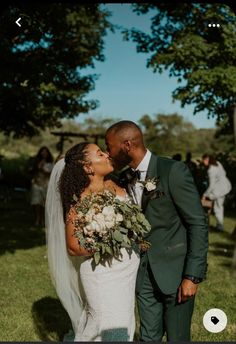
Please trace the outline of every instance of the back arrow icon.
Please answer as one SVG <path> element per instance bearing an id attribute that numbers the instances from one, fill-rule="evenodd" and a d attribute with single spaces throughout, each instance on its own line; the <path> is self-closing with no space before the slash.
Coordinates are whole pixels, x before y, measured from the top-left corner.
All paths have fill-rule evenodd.
<path id="1" fill-rule="evenodd" d="M 15 23 L 20 27 L 21 27 L 21 24 L 19 23 L 21 19 L 21 17 L 19 17 L 16 21 Z"/>

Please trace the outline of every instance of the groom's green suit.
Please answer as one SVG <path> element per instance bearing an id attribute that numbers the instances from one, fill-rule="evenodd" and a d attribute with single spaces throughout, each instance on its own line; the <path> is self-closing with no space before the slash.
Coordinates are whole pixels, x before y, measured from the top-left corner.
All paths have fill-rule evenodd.
<path id="1" fill-rule="evenodd" d="M 146 253 L 141 254 L 140 268 L 138 273 L 136 289 L 141 321 L 140 336 L 140 341 L 161 341 L 165 330 L 169 341 L 190 340 L 190 332 L 191 320 L 194 302 L 194 297 L 179 305 L 176 299 L 179 287 L 184 275 L 188 275 L 201 279 L 205 278 L 207 266 L 208 232 L 205 215 L 201 205 L 199 196 L 188 168 L 184 163 L 166 158 L 158 157 L 152 153 L 146 177 L 157 177 L 159 181 L 155 190 L 142 194 L 142 207 L 146 217 L 151 224 L 152 228 L 146 239 L 151 242 L 151 246 Z"/>

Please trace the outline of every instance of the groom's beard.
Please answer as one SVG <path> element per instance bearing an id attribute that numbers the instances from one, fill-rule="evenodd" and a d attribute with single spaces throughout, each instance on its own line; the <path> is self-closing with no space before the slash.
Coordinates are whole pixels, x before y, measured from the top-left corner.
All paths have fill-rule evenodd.
<path id="1" fill-rule="evenodd" d="M 132 160 L 132 159 L 124 150 L 120 149 L 120 150 L 116 156 L 112 158 L 114 168 L 117 170 L 121 170 L 122 169 L 129 164 Z"/>

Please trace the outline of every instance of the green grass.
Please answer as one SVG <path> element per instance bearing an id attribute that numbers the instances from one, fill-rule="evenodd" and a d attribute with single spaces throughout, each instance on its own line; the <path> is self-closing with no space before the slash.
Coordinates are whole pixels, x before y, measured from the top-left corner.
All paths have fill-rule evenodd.
<path id="1" fill-rule="evenodd" d="M 236 278 L 232 276 L 231 264 L 234 246 L 234 242 L 231 235 L 235 226 L 235 218 L 231 217 L 225 217 L 225 233 L 210 232 L 209 239 L 208 270 L 207 280 L 199 286 L 198 294 L 196 298 L 196 302 L 192 322 L 192 341 L 230 341 L 235 340 L 236 336 Z M 215 334 L 209 332 L 203 327 L 202 320 L 205 312 L 212 308 L 221 308 L 226 314 L 228 319 L 228 323 L 226 328 L 223 332 Z M 211 225 L 215 224 L 213 217 L 211 217 Z"/>
<path id="2" fill-rule="evenodd" d="M 0 214 L 1 218 L 0 231 L 1 235 L 0 250 L 0 310 L 0 341 L 57 341 L 61 340 L 70 327 L 70 321 L 59 301 L 52 286 L 49 275 L 46 256 L 45 237 L 44 229 L 32 227 L 33 219 L 31 208 L 27 205 L 25 196 L 18 193 L 6 203 L 0 202 Z M 234 244 L 231 235 L 235 225 L 235 220 L 231 215 L 225 218 L 226 233 L 210 233 L 209 266 L 208 279 L 200 285 L 192 323 L 192 341 L 231 341 L 236 339 L 236 279 L 231 276 L 231 263 Z M 228 326 L 221 334 L 211 334 L 203 327 L 202 320 L 204 313 L 211 308 L 219 308 L 225 311 L 228 317 Z M 213 217 L 210 224 L 214 224 Z"/>

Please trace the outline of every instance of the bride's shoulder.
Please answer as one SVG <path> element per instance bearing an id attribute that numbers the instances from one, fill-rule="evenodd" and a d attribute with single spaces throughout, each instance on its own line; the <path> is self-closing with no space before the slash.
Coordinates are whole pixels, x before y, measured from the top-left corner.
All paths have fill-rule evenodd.
<path id="1" fill-rule="evenodd" d="M 126 190 L 117 185 L 113 180 L 110 179 L 105 181 L 105 185 L 106 189 L 107 189 L 113 192 L 117 195 L 121 196 L 125 196 L 126 194 Z"/>

